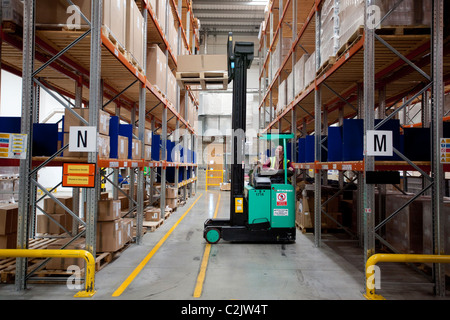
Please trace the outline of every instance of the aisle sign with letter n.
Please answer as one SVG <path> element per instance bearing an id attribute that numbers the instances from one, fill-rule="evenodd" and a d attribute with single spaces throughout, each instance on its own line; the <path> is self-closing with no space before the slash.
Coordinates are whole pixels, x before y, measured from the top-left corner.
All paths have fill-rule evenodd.
<path id="1" fill-rule="evenodd" d="M 70 127 L 69 140 L 69 152 L 97 152 L 97 127 L 85 127 L 87 126 L 76 127 L 72 126 L 74 127 Z"/>
<path id="2" fill-rule="evenodd" d="M 393 136 L 392 131 L 388 131 L 368 130 L 366 136 L 367 141 L 367 145 L 366 156 L 393 156 Z"/>

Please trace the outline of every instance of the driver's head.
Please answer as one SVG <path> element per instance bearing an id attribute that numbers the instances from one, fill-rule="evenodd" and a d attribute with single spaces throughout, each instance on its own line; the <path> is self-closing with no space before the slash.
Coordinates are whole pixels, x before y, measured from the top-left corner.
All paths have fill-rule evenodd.
<path id="1" fill-rule="evenodd" d="M 276 157 L 280 159 L 281 158 L 282 158 L 284 153 L 283 152 L 283 148 L 282 146 L 278 146 L 275 151 L 275 153 Z"/>

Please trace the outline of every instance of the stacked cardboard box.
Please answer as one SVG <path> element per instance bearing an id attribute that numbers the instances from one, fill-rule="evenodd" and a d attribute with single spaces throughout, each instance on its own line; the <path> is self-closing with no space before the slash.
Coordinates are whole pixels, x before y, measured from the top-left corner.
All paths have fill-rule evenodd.
<path id="1" fill-rule="evenodd" d="M 146 32 L 144 19 L 135 1 L 133 0 L 127 0 L 126 7 L 126 34 L 125 39 L 127 52 L 131 61 L 134 62 L 138 66 L 143 69 L 143 65 L 144 45 L 144 32 Z"/>
<path id="2" fill-rule="evenodd" d="M 305 64 L 309 56 L 308 54 L 304 53 L 300 59 L 295 63 L 294 67 L 295 87 L 295 96 L 299 95 L 305 88 Z"/>
<path id="3" fill-rule="evenodd" d="M 151 155 L 152 135 L 152 131 L 149 129 L 144 129 L 144 139 L 143 143 L 144 153 L 144 160 L 149 161 L 151 160 Z M 134 130 L 134 135 L 137 137 L 139 137 L 139 131 L 137 127 Z"/>
<path id="4" fill-rule="evenodd" d="M 110 150 L 109 128 L 111 116 L 106 112 L 102 110 L 99 110 L 99 123 L 98 130 L 99 134 L 98 139 L 98 150 L 100 157 L 105 158 L 109 158 Z M 64 141 L 64 145 L 69 144 L 69 139 L 70 127 L 81 127 L 86 125 L 79 119 L 70 111 L 66 109 L 65 111 L 63 127 Z M 70 152 L 68 149 L 63 152 L 63 157 L 87 158 L 88 153 L 80 152 Z M 72 110 L 83 118 L 87 121 L 89 121 L 89 108 L 73 108 Z"/>
<path id="5" fill-rule="evenodd" d="M 166 10 L 167 0 L 157 0 L 156 3 L 156 14 L 159 25 L 164 34 L 166 33 L 166 27 L 165 29 L 166 23 Z"/>
<path id="6" fill-rule="evenodd" d="M 282 112 L 286 107 L 287 103 L 287 82 L 288 81 L 284 80 L 280 83 L 278 90 L 278 101 L 276 113 L 278 114 Z"/>
<path id="7" fill-rule="evenodd" d="M 127 19 L 126 12 L 126 2 L 123 0 L 107 0 L 103 2 L 103 27 L 106 31 L 109 36 L 113 41 L 118 43 L 121 48 L 125 48 L 126 44 L 126 23 Z M 87 18 L 90 19 L 90 17 Z"/>
<path id="8" fill-rule="evenodd" d="M 37 215 L 37 233 L 59 235 L 65 233 L 64 229 L 54 222 L 53 220 L 57 221 L 58 223 L 68 231 L 71 231 L 73 223 L 73 217 L 61 206 L 51 198 L 45 198 L 44 201 L 44 210 L 48 215 L 42 214 Z M 73 198 L 68 196 L 58 196 L 57 199 L 59 201 L 66 207 L 71 210 L 73 210 Z"/>
<path id="9" fill-rule="evenodd" d="M 325 0 L 322 8 L 321 13 L 320 48 L 320 66 L 328 62 L 330 58 L 335 56 L 340 47 L 339 39 L 339 8 L 340 0 Z"/>
<path id="10" fill-rule="evenodd" d="M 308 58 L 305 63 L 304 70 L 304 82 L 306 88 L 315 78 L 316 74 L 316 68 L 315 53 L 313 52 Z"/>
<path id="11" fill-rule="evenodd" d="M 124 235 L 123 226 L 124 222 L 121 216 L 121 201 L 109 199 L 107 200 L 100 200 L 98 203 L 98 214 L 96 248 L 97 252 L 114 252 L 122 248 L 125 243 L 124 240 Z"/>
<path id="12" fill-rule="evenodd" d="M 152 44 L 147 49 L 147 76 L 150 83 L 164 93 L 166 92 L 167 66 L 166 56 L 157 44 Z"/>
<path id="13" fill-rule="evenodd" d="M 165 195 L 165 199 L 166 207 L 173 209 L 177 208 L 178 204 L 178 188 L 174 187 L 166 187 Z"/>
<path id="14" fill-rule="evenodd" d="M 0 207 L 0 249 L 15 249 L 16 247 L 17 236 L 18 216 L 18 204 L 1 204 Z"/>

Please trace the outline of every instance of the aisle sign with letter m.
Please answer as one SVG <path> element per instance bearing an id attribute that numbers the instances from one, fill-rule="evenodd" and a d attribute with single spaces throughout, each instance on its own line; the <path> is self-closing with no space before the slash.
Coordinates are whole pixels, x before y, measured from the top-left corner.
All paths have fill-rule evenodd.
<path id="1" fill-rule="evenodd" d="M 392 131 L 382 131 L 374 130 L 372 131 L 367 131 L 366 138 L 367 136 L 367 144 L 366 156 L 393 156 L 393 136 Z"/>

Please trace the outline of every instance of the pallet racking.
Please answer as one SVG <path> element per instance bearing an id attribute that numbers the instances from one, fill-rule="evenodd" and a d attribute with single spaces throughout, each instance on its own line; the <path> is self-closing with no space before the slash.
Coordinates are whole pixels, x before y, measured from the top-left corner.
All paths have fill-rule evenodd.
<path id="1" fill-rule="evenodd" d="M 51 157 L 32 157 L 31 143 L 32 137 L 32 124 L 39 121 L 39 87 L 48 92 L 68 110 L 74 107 L 89 106 L 89 126 L 97 127 L 99 110 L 104 110 L 110 114 L 119 116 L 121 120 L 138 126 L 138 134 L 134 137 L 143 142 L 145 128 L 161 135 L 161 158 L 156 161 L 144 161 L 144 149 L 139 160 L 101 159 L 96 152 L 90 152 L 84 161 L 96 164 L 95 188 L 81 190 L 86 203 L 85 220 L 78 218 L 80 194 L 80 188 L 73 188 L 74 208 L 67 211 L 81 228 L 75 228 L 68 236 L 72 241 L 84 236 L 86 240 L 86 249 L 96 257 L 96 233 L 97 201 L 100 197 L 100 179 L 109 181 L 113 186 L 113 198 L 117 199 L 121 190 L 118 182 L 119 168 L 128 168 L 130 186 L 137 184 L 137 200 L 133 201 L 133 186 L 128 196 L 134 205 L 129 213 L 134 211 L 136 220 L 135 243 L 141 244 L 143 235 L 144 193 L 146 184 L 150 186 L 152 202 L 157 168 L 161 170 L 161 190 L 166 190 L 166 168 L 175 168 L 177 178 L 181 167 L 185 174 L 181 182 L 175 179 L 175 186 L 182 188 L 184 199 L 197 189 L 197 166 L 194 159 L 186 155 L 177 162 L 168 162 L 166 142 L 172 134 L 174 141 L 182 143 L 184 150 L 197 150 L 195 124 L 188 122 L 188 112 L 194 112 L 198 105 L 198 100 L 191 91 L 177 86 L 176 101 L 172 101 L 147 79 L 146 68 L 147 45 L 158 44 L 166 57 L 167 72 L 173 72 L 177 66 L 177 56 L 187 52 L 195 55 L 199 49 L 199 36 L 192 10 L 192 3 L 188 0 L 169 0 L 165 2 L 165 27 L 161 25 L 149 0 L 137 0 L 136 3 L 144 19 L 144 33 L 143 66 L 138 65 L 102 28 L 102 1 L 91 1 L 91 17 L 84 17 L 87 24 L 86 30 L 68 30 L 64 28 L 43 28 L 35 23 L 36 0 L 24 0 L 23 26 L 8 24 L 8 32 L 2 22 L 2 69 L 22 77 L 22 109 L 21 124 L 22 132 L 29 136 L 26 160 L 0 159 L 0 166 L 20 166 L 19 218 L 17 248 L 27 249 L 35 235 L 36 201 L 36 191 L 39 186 L 46 196 L 54 199 L 53 195 L 37 182 L 37 171 L 47 166 L 62 166 L 64 162 L 84 162 L 78 158 L 59 157 L 68 146 L 64 146 Z M 27 258 L 17 258 L 15 280 L 17 290 L 25 290 L 27 282 L 37 270 L 29 272 Z M 164 30 L 168 30 L 169 15 L 173 15 L 176 27 L 176 48 L 172 47 Z M 165 196 L 159 196 L 161 211 L 165 210 Z M 193 111 L 187 108 L 189 100 L 194 106 Z M 185 101 L 185 109 L 181 111 L 181 98 Z M 144 176 L 146 167 L 150 173 Z M 68 5 L 74 4 L 67 0 Z M 112 174 L 112 180 L 108 178 Z"/>
<path id="2" fill-rule="evenodd" d="M 320 61 L 321 10 L 326 0 L 274 0 L 269 3 L 266 18 L 262 25 L 259 52 L 262 62 L 260 68 L 260 129 L 264 132 L 274 131 L 295 133 L 297 137 L 304 137 L 310 134 L 314 135 L 314 161 L 307 163 L 294 163 L 297 173 L 305 175 L 309 169 L 314 172 L 314 192 L 315 198 L 314 221 L 314 237 L 316 246 L 321 246 L 321 220 L 322 214 L 332 219 L 322 208 L 326 203 L 321 200 L 322 186 L 327 184 L 327 170 L 338 170 L 340 190 L 332 198 L 343 192 L 348 186 L 357 184 L 358 206 L 357 213 L 358 225 L 357 234 L 350 233 L 364 249 L 364 262 L 376 252 L 376 241 L 395 251 L 384 238 L 380 230 L 387 221 L 397 215 L 405 206 L 400 207 L 390 216 L 383 215 L 384 220 L 377 225 L 375 221 L 375 185 L 365 183 L 366 173 L 370 171 L 413 171 L 420 174 L 424 181 L 422 190 L 413 197 L 410 203 L 425 191 L 431 189 L 431 201 L 433 216 L 433 254 L 444 253 L 443 187 L 444 173 L 450 170 L 449 165 L 441 163 L 439 157 L 439 140 L 443 133 L 443 109 L 444 88 L 449 84 L 450 71 L 448 67 L 449 51 L 448 26 L 444 26 L 444 1 L 432 0 L 432 21 L 428 28 L 419 27 L 415 29 L 402 26 L 391 28 L 372 28 L 363 22 L 334 55 L 325 61 Z M 375 161 L 374 156 L 364 156 L 362 161 L 338 162 L 323 162 L 321 152 L 326 146 L 322 137 L 328 135 L 328 127 L 336 123 L 341 125 L 344 119 L 358 118 L 364 120 L 364 137 L 369 130 L 377 129 L 381 124 L 374 126 L 375 112 L 384 123 L 417 99 L 421 101 L 423 126 L 431 128 L 431 161 L 419 162 L 409 160 L 399 150 L 394 153 L 400 157 L 400 161 Z M 277 113 L 278 92 L 282 84 L 293 70 L 296 63 L 306 53 L 314 56 L 316 70 L 311 82 L 300 93 L 292 92 L 294 99 Z M 445 295 L 445 277 L 442 265 L 433 264 L 436 295 Z M 364 4 L 364 16 L 370 18 L 373 12 L 366 9 L 376 4 L 376 1 L 366 0 Z M 290 40 L 292 44 L 284 55 L 279 48 L 285 40 Z M 297 139 L 293 139 L 291 154 L 296 155 Z M 386 188 L 378 185 L 378 192 L 386 194 Z M 274 69 L 271 65 L 278 60 L 280 68 Z M 347 178 L 348 172 L 353 172 L 354 178 Z M 344 186 L 344 176 L 351 182 Z M 258 153 L 263 154 L 262 146 L 258 146 Z M 382 21 L 394 10 L 381 17 Z M 395 8 L 402 2 L 397 1 Z"/>

